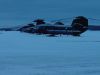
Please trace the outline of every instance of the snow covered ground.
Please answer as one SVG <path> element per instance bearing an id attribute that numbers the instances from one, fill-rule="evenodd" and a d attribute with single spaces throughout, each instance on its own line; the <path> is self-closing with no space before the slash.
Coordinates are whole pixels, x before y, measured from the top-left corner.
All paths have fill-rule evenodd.
<path id="1" fill-rule="evenodd" d="M 84 33 L 83 33 L 81 37 L 65 36 L 51 37 L 47 37 L 43 35 L 36 35 L 24 33 L 18 32 L 14 31 L 16 32 L 0 32 L 0 75 L 100 75 L 100 31 L 88 31 Z"/>

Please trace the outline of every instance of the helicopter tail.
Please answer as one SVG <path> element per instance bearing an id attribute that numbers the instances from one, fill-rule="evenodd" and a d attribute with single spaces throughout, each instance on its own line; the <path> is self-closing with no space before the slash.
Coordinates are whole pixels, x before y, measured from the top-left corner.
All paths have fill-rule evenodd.
<path id="1" fill-rule="evenodd" d="M 73 30 L 72 35 L 77 36 L 78 36 L 87 30 L 88 30 L 88 19 L 86 17 L 82 16 L 77 16 L 79 17 L 74 17 L 76 18 L 72 21 L 71 28 L 72 32 Z"/>

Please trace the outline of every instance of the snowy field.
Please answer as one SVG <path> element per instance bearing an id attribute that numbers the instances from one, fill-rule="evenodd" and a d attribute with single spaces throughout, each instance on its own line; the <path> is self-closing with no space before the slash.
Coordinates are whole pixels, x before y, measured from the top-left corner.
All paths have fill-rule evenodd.
<path id="1" fill-rule="evenodd" d="M 0 75 L 100 75 L 100 31 L 88 31 L 82 34 L 81 37 L 65 36 L 51 37 L 47 37 L 43 35 L 36 35 L 24 33 L 18 32 L 14 31 L 16 32 L 0 32 Z"/>

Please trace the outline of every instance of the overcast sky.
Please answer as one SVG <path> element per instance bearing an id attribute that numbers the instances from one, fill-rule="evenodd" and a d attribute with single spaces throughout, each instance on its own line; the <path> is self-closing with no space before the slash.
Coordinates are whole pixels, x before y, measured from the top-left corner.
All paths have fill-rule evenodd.
<path id="1" fill-rule="evenodd" d="M 79 15 L 82 15 L 87 17 L 98 18 L 100 17 L 100 1 L 98 0 L 0 0 L 0 24 L 7 24 L 5 23 L 12 24 L 18 24 L 22 23 L 21 24 L 26 22 L 26 23 L 30 21 L 35 18 L 39 18 L 52 19 L 57 19 L 62 18 L 71 17 Z"/>

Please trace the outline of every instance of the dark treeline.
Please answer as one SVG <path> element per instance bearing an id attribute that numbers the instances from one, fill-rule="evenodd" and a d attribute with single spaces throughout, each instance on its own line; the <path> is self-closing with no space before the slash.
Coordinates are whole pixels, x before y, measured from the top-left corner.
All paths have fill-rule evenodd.
<path id="1" fill-rule="evenodd" d="M 91 25 L 87 28 L 90 30 L 94 30 L 99 31 L 100 29 L 100 25 Z"/>
<path id="2" fill-rule="evenodd" d="M 99 31 L 100 31 L 100 26 L 98 25 L 89 25 L 88 30 Z M 13 27 L 11 28 L 0 28 L 0 31 L 16 31 L 21 27 Z"/>

